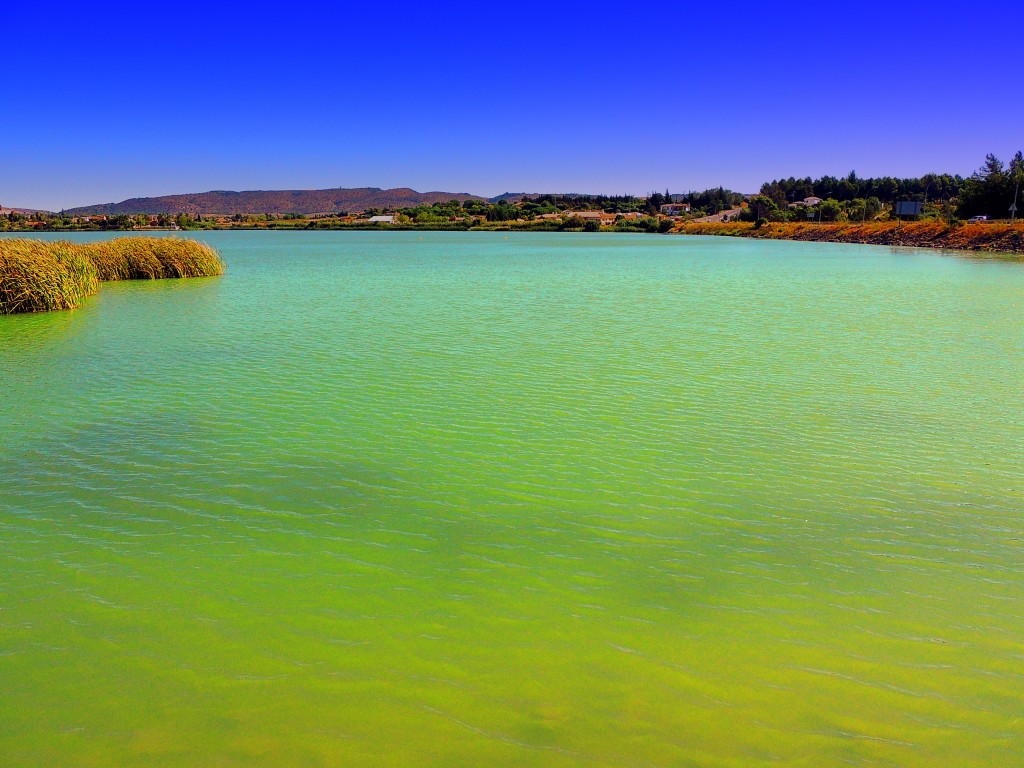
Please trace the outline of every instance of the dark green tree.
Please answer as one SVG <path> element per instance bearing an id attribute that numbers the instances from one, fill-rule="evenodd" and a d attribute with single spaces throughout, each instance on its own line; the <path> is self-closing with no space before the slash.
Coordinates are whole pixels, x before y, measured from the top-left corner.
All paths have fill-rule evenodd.
<path id="1" fill-rule="evenodd" d="M 826 222 L 834 222 L 840 219 L 843 214 L 843 210 L 839 202 L 835 198 L 830 198 L 823 201 L 818 207 L 819 220 Z"/>
<path id="2" fill-rule="evenodd" d="M 1012 202 L 1017 181 L 1021 178 L 1024 158 L 1019 151 L 1012 161 L 1009 170 L 994 154 L 988 154 L 984 163 L 971 177 L 966 180 L 959 196 L 958 216 L 965 218 L 982 215 L 994 218 L 1010 216 L 1008 210 Z"/>

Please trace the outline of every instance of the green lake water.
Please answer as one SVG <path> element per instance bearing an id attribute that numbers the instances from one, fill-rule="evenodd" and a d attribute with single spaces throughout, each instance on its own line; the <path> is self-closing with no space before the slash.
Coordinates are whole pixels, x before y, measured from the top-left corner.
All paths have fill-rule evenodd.
<path id="1" fill-rule="evenodd" d="M 1024 757 L 1024 265 L 889 248 L 702 238 L 585 234 L 242 232 L 197 235 L 221 250 L 229 269 L 222 279 L 107 284 L 77 312 L 0 318 L 0 767 L 30 766 L 1014 766 Z"/>

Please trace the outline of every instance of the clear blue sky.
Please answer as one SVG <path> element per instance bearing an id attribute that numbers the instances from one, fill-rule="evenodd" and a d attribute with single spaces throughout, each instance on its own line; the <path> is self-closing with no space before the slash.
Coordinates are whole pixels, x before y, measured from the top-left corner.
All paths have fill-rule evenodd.
<path id="1" fill-rule="evenodd" d="M 746 193 L 775 177 L 835 174 L 918 176 L 934 170 L 970 174 L 990 151 L 1006 160 L 1024 145 L 1024 88 L 1021 76 L 1023 3 L 976 1 L 968 4 L 924 3 L 828 3 L 537 5 L 450 2 L 433 4 L 277 4 L 275 12 L 194 4 L 138 6 L 124 12 L 90 4 L 63 11 L 26 3 L 4 8 L 0 108 L 0 204 L 53 209 L 141 196 L 210 190 L 395 186 L 494 195 L 506 191 L 568 191 L 628 193 L 726 186 Z"/>

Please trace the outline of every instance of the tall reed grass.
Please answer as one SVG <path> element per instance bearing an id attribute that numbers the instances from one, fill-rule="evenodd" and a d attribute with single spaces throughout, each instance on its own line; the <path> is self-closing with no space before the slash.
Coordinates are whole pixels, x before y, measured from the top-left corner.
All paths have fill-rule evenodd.
<path id="1" fill-rule="evenodd" d="M 82 246 L 96 266 L 101 281 L 145 279 L 180 278 L 219 275 L 223 273 L 224 265 L 216 251 L 208 245 L 189 239 L 140 237 L 136 238 L 120 238 L 109 241 L 86 244 Z"/>
<path id="2" fill-rule="evenodd" d="M 0 314 L 70 309 L 78 307 L 85 298 L 95 293 L 100 281 L 198 277 L 224 274 L 224 264 L 216 250 L 196 241 L 179 238 L 134 237 L 94 243 L 45 242 L 26 239 L 0 239 Z"/>
<path id="3" fill-rule="evenodd" d="M 29 240 L 0 240 L 0 313 L 5 314 L 71 309 L 79 306 L 84 299 L 97 291 L 98 275 L 95 263 L 79 248 L 66 242 L 46 243 Z"/>

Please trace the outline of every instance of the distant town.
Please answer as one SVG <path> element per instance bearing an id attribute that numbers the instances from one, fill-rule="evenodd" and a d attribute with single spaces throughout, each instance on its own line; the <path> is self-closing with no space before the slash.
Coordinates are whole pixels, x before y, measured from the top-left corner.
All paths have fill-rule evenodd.
<path id="1" fill-rule="evenodd" d="M 612 197 L 577 195 L 521 195 L 493 202 L 475 199 L 425 203 L 414 206 L 370 208 L 361 211 L 240 213 L 231 211 L 208 213 L 181 211 L 174 213 L 98 213 L 87 215 L 0 208 L 0 229 L 56 231 L 65 230 L 175 230 L 220 229 L 417 228 L 440 229 L 497 228 L 563 229 L 587 231 L 616 228 L 629 230 L 666 231 L 677 220 L 693 218 L 693 203 L 685 199 L 691 196 L 654 193 L 645 197 Z M 703 205 L 698 212 L 702 218 L 709 209 L 719 221 L 737 215 L 747 206 L 743 196 L 722 189 L 698 195 Z"/>
<path id="2" fill-rule="evenodd" d="M 653 192 L 647 196 L 509 193 L 490 199 L 465 193 L 419 192 L 406 188 L 384 190 L 377 188 L 228 192 L 224 191 L 134 199 L 55 212 L 0 206 L 0 231 L 167 230 L 246 229 L 417 229 L 456 230 L 483 229 L 555 231 L 686 232 L 690 225 L 747 223 L 759 229 L 766 224 L 831 224 L 939 221 L 952 228 L 963 222 L 1014 221 L 1024 174 L 1024 156 L 1018 151 L 1007 165 L 991 154 L 973 175 L 927 174 L 919 178 L 860 177 L 853 171 L 844 177 L 790 178 L 765 182 L 757 193 L 743 194 L 722 187 L 687 193 Z"/>

